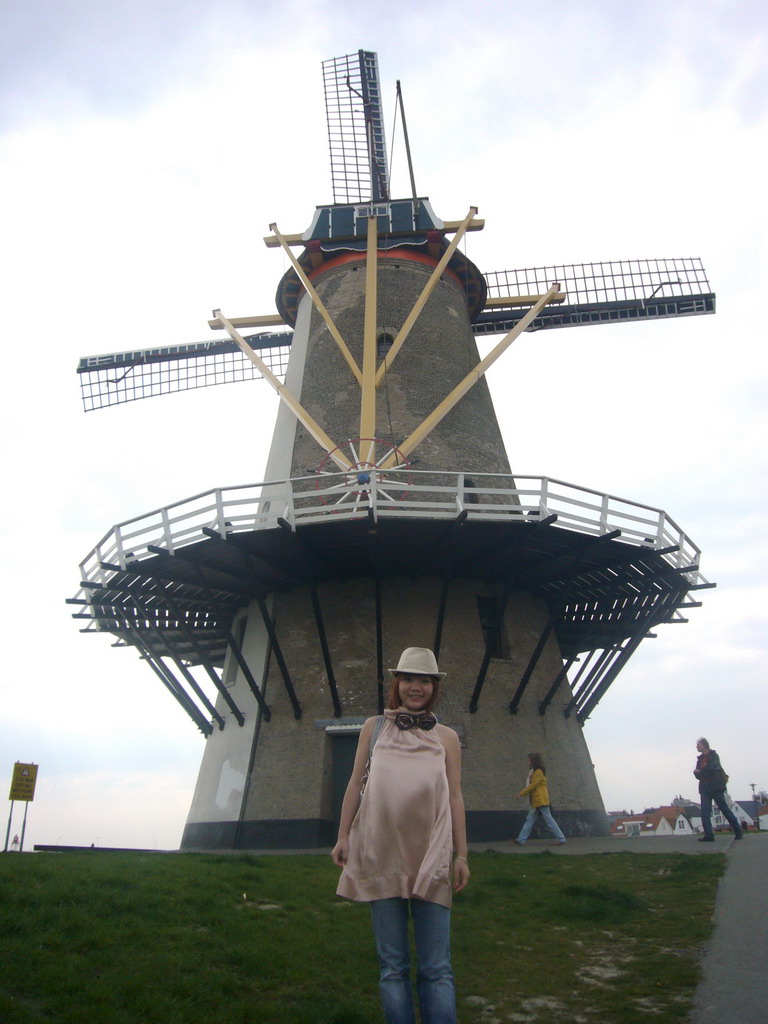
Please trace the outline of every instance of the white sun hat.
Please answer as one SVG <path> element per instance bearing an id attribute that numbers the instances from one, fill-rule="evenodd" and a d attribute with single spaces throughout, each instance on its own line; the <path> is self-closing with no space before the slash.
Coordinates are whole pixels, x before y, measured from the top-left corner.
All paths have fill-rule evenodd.
<path id="1" fill-rule="evenodd" d="M 402 652 L 398 665 L 395 669 L 387 669 L 392 674 L 409 674 L 435 676 L 441 679 L 445 677 L 447 673 L 439 671 L 434 653 L 429 649 L 417 647 L 409 647 Z"/>

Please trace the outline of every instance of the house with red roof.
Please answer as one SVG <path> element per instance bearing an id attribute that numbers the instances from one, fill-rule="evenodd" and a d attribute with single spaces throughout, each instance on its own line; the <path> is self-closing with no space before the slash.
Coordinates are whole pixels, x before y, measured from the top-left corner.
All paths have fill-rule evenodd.
<path id="1" fill-rule="evenodd" d="M 675 798 L 674 804 L 655 808 L 647 808 L 641 813 L 616 812 L 609 815 L 611 835 L 615 837 L 642 836 L 646 835 L 689 836 L 703 831 L 700 806 L 682 798 Z M 762 806 L 755 802 L 746 800 L 730 801 L 733 810 L 743 828 L 755 827 L 759 821 L 761 830 L 768 831 L 768 803 Z M 718 807 L 712 806 L 712 822 L 714 830 L 731 830 Z"/>
<path id="2" fill-rule="evenodd" d="M 690 813 L 694 808 L 686 807 L 687 815 L 682 808 L 675 806 L 665 806 L 658 808 L 650 808 L 639 814 L 613 816 L 611 823 L 611 835 L 617 838 L 633 836 L 689 836 L 700 830 L 700 818 L 692 820 Z M 697 806 L 694 811 L 700 811 Z"/>

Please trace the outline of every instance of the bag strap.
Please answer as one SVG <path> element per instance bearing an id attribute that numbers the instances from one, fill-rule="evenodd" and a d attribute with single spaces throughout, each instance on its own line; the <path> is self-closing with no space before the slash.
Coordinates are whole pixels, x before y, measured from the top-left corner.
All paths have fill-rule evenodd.
<path id="1" fill-rule="evenodd" d="M 371 735 L 369 747 L 369 759 L 372 753 L 380 732 L 385 720 L 385 716 L 381 715 L 377 717 L 376 722 Z"/>
<path id="2" fill-rule="evenodd" d="M 385 718 L 382 714 L 381 716 L 377 716 L 376 722 L 372 731 L 369 746 L 369 751 L 361 782 L 360 797 L 364 796 L 370 772 L 373 749 L 384 722 Z"/>

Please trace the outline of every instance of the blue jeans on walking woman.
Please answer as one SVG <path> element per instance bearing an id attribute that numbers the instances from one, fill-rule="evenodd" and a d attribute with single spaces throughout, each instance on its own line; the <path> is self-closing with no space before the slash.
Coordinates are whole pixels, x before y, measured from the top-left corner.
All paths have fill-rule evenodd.
<path id="1" fill-rule="evenodd" d="M 441 905 L 414 898 L 409 900 L 395 897 L 370 902 L 378 958 L 380 965 L 380 992 L 387 1024 L 415 1024 L 414 1008 L 410 977 L 410 953 L 408 937 L 409 908 L 413 920 L 417 965 L 416 985 L 423 1024 L 456 1024 L 455 992 L 450 957 L 450 909 Z"/>
<path id="2" fill-rule="evenodd" d="M 713 800 L 723 814 L 737 838 L 741 838 L 742 832 L 741 826 L 725 800 L 725 790 L 710 790 L 708 786 L 702 785 L 700 789 L 702 825 L 705 837 L 710 838 L 714 837 L 711 818 Z"/>
<path id="3" fill-rule="evenodd" d="M 566 843 L 565 837 L 555 820 L 553 816 L 549 805 L 544 805 L 530 809 L 517 840 L 521 844 L 526 843 L 534 824 L 537 814 L 540 812 L 548 828 L 551 833 L 559 843 Z"/>

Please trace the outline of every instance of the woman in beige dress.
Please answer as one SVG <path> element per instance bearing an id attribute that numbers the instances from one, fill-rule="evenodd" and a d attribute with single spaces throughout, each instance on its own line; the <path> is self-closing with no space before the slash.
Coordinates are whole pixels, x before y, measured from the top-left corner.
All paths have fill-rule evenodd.
<path id="1" fill-rule="evenodd" d="M 380 991 L 387 1024 L 416 1024 L 410 979 L 409 914 L 413 922 L 417 964 L 416 984 L 422 1024 L 456 1024 L 455 993 L 450 957 L 450 910 L 453 891 L 461 891 L 469 881 L 464 805 L 461 790 L 461 750 L 456 732 L 438 723 L 432 712 L 444 674 L 438 671 L 435 655 L 426 648 L 406 648 L 396 668 L 389 670 L 393 677 L 387 709 L 381 717 L 368 719 L 361 731 L 354 765 L 343 803 L 338 838 L 331 857 L 343 870 L 336 893 L 346 898 L 370 903 L 380 971 Z"/>

